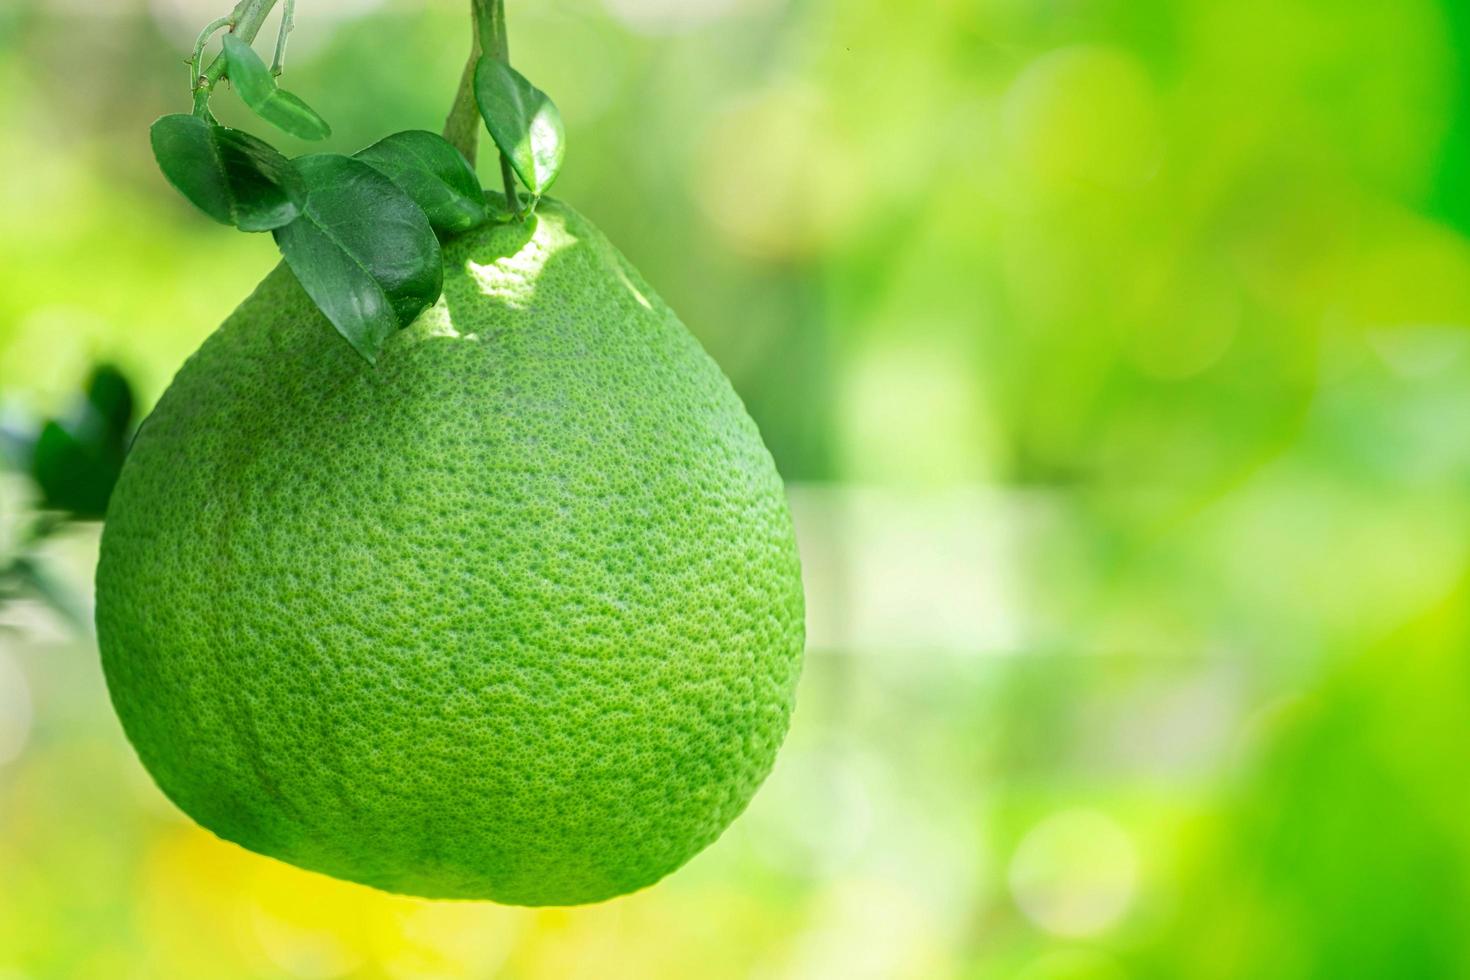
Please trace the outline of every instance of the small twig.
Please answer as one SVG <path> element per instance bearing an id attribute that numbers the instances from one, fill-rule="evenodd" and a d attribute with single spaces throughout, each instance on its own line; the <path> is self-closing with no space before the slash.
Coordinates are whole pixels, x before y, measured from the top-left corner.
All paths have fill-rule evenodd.
<path id="1" fill-rule="evenodd" d="M 232 17 L 227 15 L 212 22 L 203 29 L 198 37 L 189 63 L 191 67 L 191 91 L 198 87 L 201 78 L 203 53 L 209 41 L 216 32 L 233 24 Z"/>
<path id="2" fill-rule="evenodd" d="M 228 20 L 232 24 L 231 31 L 247 43 L 252 42 L 259 32 L 277 0 L 240 0 Z M 227 63 L 225 56 L 221 52 L 198 78 L 194 86 L 195 113 L 207 115 L 209 98 L 214 86 L 226 75 Z"/>
<path id="3" fill-rule="evenodd" d="M 271 70 L 274 75 L 278 76 L 283 72 L 285 54 L 288 36 L 294 28 L 294 8 L 295 0 L 283 0 L 283 11 Z"/>

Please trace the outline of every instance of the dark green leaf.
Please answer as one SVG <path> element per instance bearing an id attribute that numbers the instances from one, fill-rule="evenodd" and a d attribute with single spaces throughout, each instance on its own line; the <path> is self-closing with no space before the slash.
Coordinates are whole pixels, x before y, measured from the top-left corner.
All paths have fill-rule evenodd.
<path id="1" fill-rule="evenodd" d="M 285 259 L 308 294 L 336 328 L 362 356 L 372 363 L 389 335 L 410 323 L 440 297 L 443 271 L 438 241 L 423 211 L 388 178 L 361 161 L 332 153 L 304 157 L 295 162 L 309 189 L 303 216 L 273 233 Z"/>
<path id="2" fill-rule="evenodd" d="M 45 506 L 86 518 L 102 517 L 122 466 L 132 426 L 134 400 L 130 385 L 117 369 L 103 365 L 94 371 L 84 399 L 79 399 L 65 419 L 47 421 L 34 443 L 31 456 L 31 473 L 41 491 Z"/>
<path id="3" fill-rule="evenodd" d="M 131 385 L 120 371 L 111 365 L 103 364 L 95 368 L 88 384 L 86 397 L 88 405 L 99 416 L 105 432 L 109 438 L 121 438 L 129 432 L 134 411 L 134 401 Z"/>
<path id="4" fill-rule="evenodd" d="M 476 99 L 482 116 L 494 141 L 528 189 L 537 196 L 544 193 L 559 173 L 565 153 L 565 134 L 559 111 L 551 100 L 523 76 L 502 62 L 487 56 L 481 58 L 477 66 L 475 82 Z"/>
<path id="5" fill-rule="evenodd" d="M 247 231 L 267 231 L 294 221 L 305 199 L 305 186 L 288 160 L 268 144 L 246 133 L 214 125 L 195 115 L 175 114 L 162 117 L 153 124 L 150 132 L 152 147 L 162 172 L 174 187 L 211 218 Z"/>
<path id="6" fill-rule="evenodd" d="M 356 156 L 389 178 L 421 207 L 435 228 L 450 234 L 462 232 L 481 224 L 489 218 L 484 195 L 474 170 L 457 148 L 436 133 L 415 130 L 396 133 L 359 152 Z"/>
<path id="7" fill-rule="evenodd" d="M 124 445 L 88 438 L 89 433 L 79 433 L 57 421 L 49 421 L 42 429 L 35 446 L 31 472 L 42 493 L 45 506 L 69 512 L 85 518 L 97 518 L 103 515 L 123 462 Z"/>
<path id="8" fill-rule="evenodd" d="M 319 140 L 330 136 L 330 127 L 314 110 L 298 97 L 278 87 L 274 76 L 264 62 L 245 41 L 233 33 L 224 35 L 224 52 L 227 60 L 228 76 L 242 99 L 257 115 L 286 132 L 304 139 Z"/>

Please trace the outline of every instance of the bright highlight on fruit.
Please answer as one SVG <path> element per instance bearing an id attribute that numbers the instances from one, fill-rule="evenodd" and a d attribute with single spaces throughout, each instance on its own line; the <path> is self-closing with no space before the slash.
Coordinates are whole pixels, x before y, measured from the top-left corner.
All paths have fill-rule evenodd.
<path id="1" fill-rule="evenodd" d="M 721 372 L 637 272 L 584 217 L 548 198 L 532 220 L 485 225 L 444 243 L 444 296 L 366 362 L 338 334 L 285 266 L 279 267 L 186 364 L 138 434 L 110 504 L 98 574 L 97 625 L 109 690 L 129 738 L 166 795 L 219 836 L 304 867 L 405 894 L 539 905 L 595 902 L 655 883 L 714 840 L 743 809 L 769 770 L 789 723 L 803 645 L 803 604 L 798 558 L 782 485 L 755 426 Z"/>

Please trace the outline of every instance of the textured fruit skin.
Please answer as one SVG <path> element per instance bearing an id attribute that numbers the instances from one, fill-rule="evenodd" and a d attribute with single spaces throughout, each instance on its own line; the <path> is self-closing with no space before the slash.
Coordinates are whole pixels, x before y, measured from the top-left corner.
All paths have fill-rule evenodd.
<path id="1" fill-rule="evenodd" d="M 589 222 L 562 204 L 545 199 L 534 226 L 490 225 L 446 244 L 446 296 L 366 365 L 317 312 L 287 269 L 278 267 L 184 366 L 139 433 L 109 507 L 97 577 L 97 626 L 109 692 L 129 738 L 164 793 L 218 836 L 302 867 L 401 893 L 539 905 L 595 902 L 654 883 L 713 841 L 743 809 L 769 770 L 789 723 L 804 641 L 799 562 L 782 485 L 756 428 L 722 373 L 628 263 Z"/>

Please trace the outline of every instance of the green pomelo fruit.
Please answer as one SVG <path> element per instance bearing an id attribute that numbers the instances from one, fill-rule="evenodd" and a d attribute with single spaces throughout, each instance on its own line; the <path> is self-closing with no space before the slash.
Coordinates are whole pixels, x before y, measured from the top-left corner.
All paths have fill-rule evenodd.
<path id="1" fill-rule="evenodd" d="M 284 267 L 278 268 L 184 366 L 138 435 L 110 505 L 97 577 L 97 624 L 106 678 L 124 729 L 162 790 L 185 811 L 219 836 L 302 867 L 402 893 L 537 905 L 595 902 L 651 884 L 709 845 L 744 808 L 767 773 L 788 726 L 803 647 L 803 604 L 797 552 L 782 485 L 756 428 L 724 376 L 642 278 L 587 220 L 549 199 L 532 225 L 490 225 L 447 243 L 445 297 L 387 344 L 373 369 L 337 336 Z"/>

